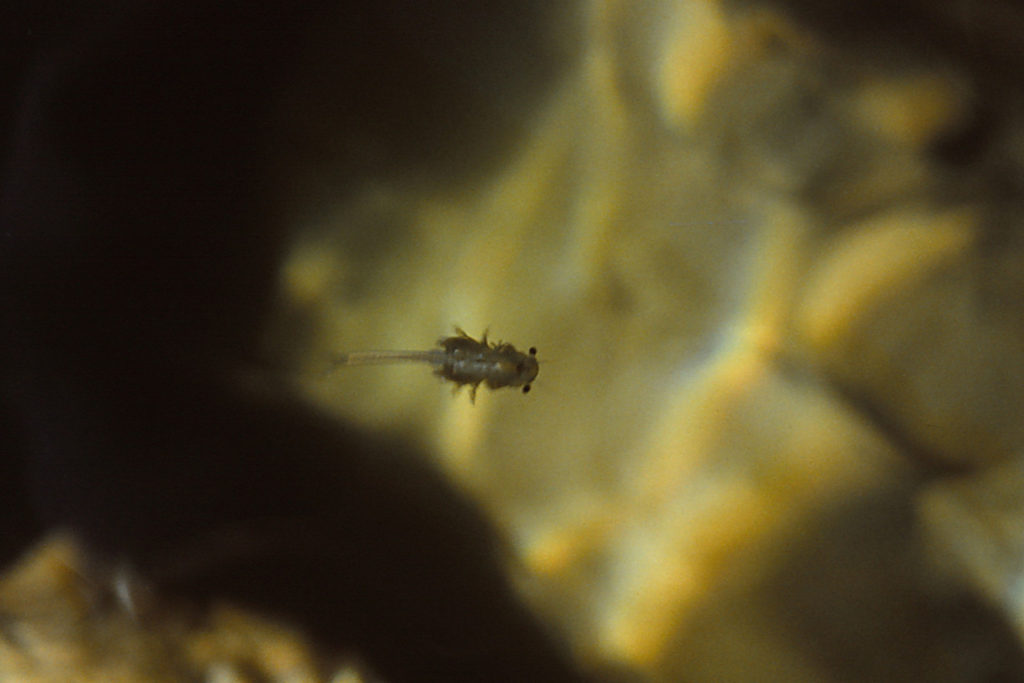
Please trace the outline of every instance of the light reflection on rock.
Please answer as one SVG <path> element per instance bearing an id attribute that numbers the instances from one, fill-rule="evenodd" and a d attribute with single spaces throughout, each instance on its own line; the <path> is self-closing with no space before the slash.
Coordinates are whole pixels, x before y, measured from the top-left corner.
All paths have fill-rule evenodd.
<path id="1" fill-rule="evenodd" d="M 971 280 L 947 277 L 958 268 L 983 268 L 977 247 L 988 227 L 986 205 L 944 197 L 942 175 L 922 158 L 928 144 L 966 119 L 973 95 L 961 77 L 919 55 L 905 74 L 898 65 L 858 62 L 808 29 L 767 8 L 752 13 L 697 1 L 632 4 L 593 2 L 581 21 L 586 37 L 579 66 L 549 98 L 503 170 L 466 188 L 395 185 L 387 193 L 403 203 L 409 234 L 356 300 L 329 297 L 338 287 L 310 255 L 333 250 L 329 231 L 309 232 L 287 268 L 294 306 L 305 306 L 321 332 L 303 353 L 311 368 L 336 349 L 420 347 L 458 325 L 540 350 L 541 371 L 532 394 L 483 393 L 475 406 L 412 368 L 340 373 L 306 383 L 307 392 L 342 418 L 416 434 L 511 538 L 518 558 L 509 569 L 528 598 L 591 661 L 614 660 L 658 680 L 847 680 L 850 676 L 892 680 L 963 680 L 970 666 L 942 669 L 930 638 L 958 656 L 1001 661 L 1015 647 L 995 636 L 991 650 L 957 641 L 957 605 L 930 591 L 925 555 L 942 568 L 951 553 L 963 592 L 979 591 L 1023 638 L 1020 525 L 1024 498 L 1010 494 L 990 516 L 983 491 L 1004 481 L 1020 489 L 1024 356 L 1019 342 L 1021 298 L 988 303 L 970 294 Z M 1007 461 L 995 483 L 984 477 L 921 488 L 917 483 L 940 462 L 975 467 Z M 999 631 L 998 616 L 971 613 L 964 629 Z M 357 196 L 318 221 L 344 233 L 347 205 Z M 919 552 L 924 529 L 939 557 Z M 798 557 L 806 560 L 809 579 L 801 584 Z M 926 634 L 893 640 L 901 628 Z"/>

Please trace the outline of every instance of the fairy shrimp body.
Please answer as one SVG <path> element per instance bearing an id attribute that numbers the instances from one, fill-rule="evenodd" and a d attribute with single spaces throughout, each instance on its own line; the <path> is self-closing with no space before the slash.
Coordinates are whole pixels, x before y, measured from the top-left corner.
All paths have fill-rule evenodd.
<path id="1" fill-rule="evenodd" d="M 478 342 L 460 329 L 456 327 L 457 336 L 444 338 L 438 341 L 440 349 L 425 351 L 382 351 L 341 354 L 336 361 L 336 365 L 357 365 L 405 362 L 425 362 L 432 365 L 436 374 L 456 384 L 456 389 L 469 384 L 471 400 L 475 401 L 476 390 L 482 382 L 491 390 L 506 387 L 522 387 L 523 394 L 530 391 L 531 383 L 538 374 L 539 366 L 536 356 L 536 348 L 532 347 L 525 353 L 518 351 L 511 343 L 488 343 L 486 331 Z"/>

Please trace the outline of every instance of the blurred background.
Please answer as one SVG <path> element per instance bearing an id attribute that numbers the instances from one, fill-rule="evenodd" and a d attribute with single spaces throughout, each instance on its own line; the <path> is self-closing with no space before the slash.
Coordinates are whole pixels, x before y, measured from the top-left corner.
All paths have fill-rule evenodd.
<path id="1" fill-rule="evenodd" d="M 1024 681 L 1024 251 L 1023 6 L 1011 0 L 859 3 L 688 0 L 418 3 L 393 1 L 356 3 L 100 6 L 74 14 L 41 6 L 9 20 L 3 209 L 3 559 L 9 569 L 0 579 L 0 674 L 18 680 L 193 680 Z M 530 394 L 482 388 L 474 403 L 422 366 L 334 367 L 337 352 L 430 348 L 456 326 L 537 351 L 541 369 Z"/>

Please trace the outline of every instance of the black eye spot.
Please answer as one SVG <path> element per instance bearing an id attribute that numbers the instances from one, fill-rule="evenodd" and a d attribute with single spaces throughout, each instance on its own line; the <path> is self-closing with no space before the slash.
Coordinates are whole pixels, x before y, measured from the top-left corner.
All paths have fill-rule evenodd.
<path id="1" fill-rule="evenodd" d="M 537 354 L 537 350 L 536 347 L 530 347 L 528 351 L 531 356 L 535 356 Z"/>
<path id="2" fill-rule="evenodd" d="M 529 393 L 531 386 L 528 384 L 523 387 L 522 392 L 523 394 Z"/>

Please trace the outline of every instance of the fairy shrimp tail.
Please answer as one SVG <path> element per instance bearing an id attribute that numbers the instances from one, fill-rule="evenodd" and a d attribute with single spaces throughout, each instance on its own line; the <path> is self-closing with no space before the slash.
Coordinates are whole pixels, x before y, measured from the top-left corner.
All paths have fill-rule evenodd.
<path id="1" fill-rule="evenodd" d="M 334 366 L 374 365 L 411 362 L 424 362 L 434 365 L 440 365 L 444 363 L 445 353 L 439 350 L 431 350 L 427 351 L 376 351 L 345 353 L 339 354 L 334 359 Z"/>

